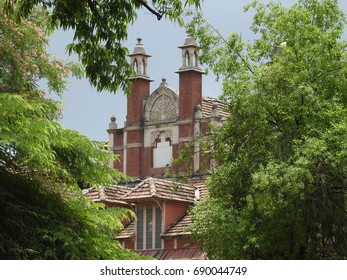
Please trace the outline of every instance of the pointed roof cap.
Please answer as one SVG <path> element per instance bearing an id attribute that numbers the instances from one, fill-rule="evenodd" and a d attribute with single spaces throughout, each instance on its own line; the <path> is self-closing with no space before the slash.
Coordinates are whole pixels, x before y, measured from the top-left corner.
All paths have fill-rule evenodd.
<path id="1" fill-rule="evenodd" d="M 185 40 L 184 45 L 179 46 L 178 48 L 196 47 L 198 47 L 198 46 L 194 39 L 189 35 L 188 34 Z"/>
<path id="2" fill-rule="evenodd" d="M 144 46 L 141 42 L 142 40 L 141 38 L 137 38 L 138 43 L 136 44 L 134 48 L 133 53 L 132 53 L 128 56 L 132 57 L 130 56 L 141 55 L 147 57 L 151 57 L 150 55 L 146 54 L 146 52 Z"/>

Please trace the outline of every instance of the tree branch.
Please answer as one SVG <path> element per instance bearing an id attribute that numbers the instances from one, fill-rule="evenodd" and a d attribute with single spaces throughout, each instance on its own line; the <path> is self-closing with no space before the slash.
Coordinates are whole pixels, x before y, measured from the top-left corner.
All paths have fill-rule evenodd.
<path id="1" fill-rule="evenodd" d="M 88 5 L 92 12 L 95 16 L 99 16 L 99 14 L 96 8 L 97 5 L 100 5 L 96 2 L 98 1 L 88 0 Z"/>
<path id="2" fill-rule="evenodd" d="M 237 55 L 246 66 L 249 71 L 255 76 L 255 72 L 254 71 L 248 63 L 241 54 L 241 53 L 235 50 L 235 52 Z M 218 30 L 207 21 L 206 22 L 214 32 L 218 34 L 218 35 L 227 46 L 228 44 L 228 42 L 227 41 Z"/>
<path id="3" fill-rule="evenodd" d="M 141 0 L 134 0 L 139 3 L 143 6 L 149 11 L 156 16 L 158 20 L 161 20 L 162 16 L 163 18 L 163 13 L 164 12 L 160 13 L 150 7 L 145 1 Z"/>

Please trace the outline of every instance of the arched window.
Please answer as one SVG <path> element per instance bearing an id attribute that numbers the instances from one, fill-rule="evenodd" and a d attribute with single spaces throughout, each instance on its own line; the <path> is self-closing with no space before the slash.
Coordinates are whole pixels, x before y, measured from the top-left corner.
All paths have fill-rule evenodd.
<path id="1" fill-rule="evenodd" d="M 146 67 L 147 69 L 146 61 L 143 57 L 142 62 L 142 73 L 143 75 L 147 75 L 147 70 Z"/>
<path id="2" fill-rule="evenodd" d="M 196 49 L 194 53 L 195 63 L 195 67 L 198 67 L 199 65 L 198 55 L 198 51 Z"/>
<path id="3" fill-rule="evenodd" d="M 137 59 L 134 59 L 133 64 L 133 69 L 138 75 L 138 69 L 139 71 L 138 67 L 138 63 Z"/>
<path id="4" fill-rule="evenodd" d="M 187 66 L 191 66 L 190 63 L 190 55 L 188 50 L 186 50 L 185 55 L 185 65 Z"/>

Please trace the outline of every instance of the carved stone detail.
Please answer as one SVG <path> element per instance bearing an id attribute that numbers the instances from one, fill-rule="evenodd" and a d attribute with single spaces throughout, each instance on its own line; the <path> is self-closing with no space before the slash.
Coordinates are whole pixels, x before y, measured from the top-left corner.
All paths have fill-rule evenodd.
<path id="1" fill-rule="evenodd" d="M 166 95 L 162 95 L 158 97 L 153 105 L 150 115 L 149 121 L 158 121 L 174 119 L 176 118 L 176 107 L 174 103 L 170 97 Z"/>
<path id="2" fill-rule="evenodd" d="M 166 138 L 174 139 L 173 138 L 173 131 L 171 130 L 167 130 L 163 131 L 162 130 L 158 131 L 152 131 L 150 137 L 150 141 L 152 146 L 154 146 L 154 144 L 157 138 L 158 140 L 163 133 L 165 135 L 162 135 Z"/>
<path id="3" fill-rule="evenodd" d="M 176 121 L 179 113 L 178 110 L 178 97 L 176 93 L 171 89 L 167 86 L 166 79 L 161 84 L 151 95 L 147 101 L 145 105 L 145 120 L 146 124 L 157 124 Z"/>

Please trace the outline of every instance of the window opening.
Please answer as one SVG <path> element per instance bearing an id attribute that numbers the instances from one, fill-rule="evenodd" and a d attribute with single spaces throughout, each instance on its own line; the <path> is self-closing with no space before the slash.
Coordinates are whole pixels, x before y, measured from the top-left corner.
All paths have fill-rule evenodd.
<path id="1" fill-rule="evenodd" d="M 166 137 L 165 137 L 164 133 L 161 133 L 159 137 L 156 141 L 155 144 L 156 145 L 153 149 L 153 168 L 155 168 L 166 167 L 171 166 L 172 154 L 172 149 L 171 142 L 170 138 Z"/>
<path id="2" fill-rule="evenodd" d="M 136 246 L 137 250 L 148 249 L 161 249 L 162 247 L 161 233 L 162 229 L 162 212 L 160 207 L 142 207 L 137 209 L 137 231 L 136 238 L 137 244 Z"/>

